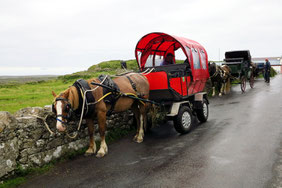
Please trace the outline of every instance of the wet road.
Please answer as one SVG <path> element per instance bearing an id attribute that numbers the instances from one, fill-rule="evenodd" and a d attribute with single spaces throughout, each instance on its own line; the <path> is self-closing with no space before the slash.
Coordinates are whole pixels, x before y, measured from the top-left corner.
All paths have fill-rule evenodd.
<path id="1" fill-rule="evenodd" d="M 133 134 L 109 146 L 109 154 L 100 160 L 93 156 L 87 157 L 81 156 L 74 160 L 60 164 L 49 173 L 33 178 L 22 187 L 149 187 L 206 187 L 210 188 L 233 187 L 245 187 L 252 188 L 278 186 L 282 187 L 281 181 L 282 173 L 282 148 L 280 144 L 282 136 L 282 99 L 281 95 L 282 87 L 282 76 L 276 76 L 269 85 L 262 81 L 257 81 L 254 89 L 247 88 L 246 92 L 241 94 L 239 87 L 234 87 L 231 94 L 221 98 L 217 97 L 210 101 L 210 116 L 208 122 L 198 125 L 190 134 L 180 135 L 174 130 L 172 122 L 156 128 L 145 137 L 143 144 L 132 143 Z"/>

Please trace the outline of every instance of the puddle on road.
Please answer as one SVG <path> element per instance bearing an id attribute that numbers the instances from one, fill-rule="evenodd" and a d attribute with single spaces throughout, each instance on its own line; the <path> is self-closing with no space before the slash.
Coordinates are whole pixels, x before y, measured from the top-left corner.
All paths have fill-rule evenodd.
<path id="1" fill-rule="evenodd" d="M 223 103 L 219 104 L 215 104 L 212 106 L 223 106 L 225 104 Z"/>
<path id="2" fill-rule="evenodd" d="M 227 104 L 237 104 L 241 102 L 238 101 L 234 101 L 229 103 Z"/>
<path id="3" fill-rule="evenodd" d="M 222 157 L 214 156 L 209 157 L 217 163 L 217 164 L 226 165 L 232 163 L 232 161 L 228 159 Z"/>

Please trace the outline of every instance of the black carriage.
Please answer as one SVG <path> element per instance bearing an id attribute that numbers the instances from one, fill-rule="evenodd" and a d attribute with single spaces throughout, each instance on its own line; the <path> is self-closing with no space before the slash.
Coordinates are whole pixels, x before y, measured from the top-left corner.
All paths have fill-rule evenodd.
<path id="1" fill-rule="evenodd" d="M 254 77 L 253 68 L 251 65 L 251 57 L 250 52 L 249 50 L 245 50 L 243 51 L 231 51 L 225 52 L 225 57 L 223 65 L 226 65 L 230 67 L 231 71 L 231 79 L 236 82 L 234 82 L 232 83 L 237 83 L 241 85 L 241 88 L 242 92 L 245 92 L 247 79 L 248 80 L 251 88 L 255 87 L 254 86 Z"/>

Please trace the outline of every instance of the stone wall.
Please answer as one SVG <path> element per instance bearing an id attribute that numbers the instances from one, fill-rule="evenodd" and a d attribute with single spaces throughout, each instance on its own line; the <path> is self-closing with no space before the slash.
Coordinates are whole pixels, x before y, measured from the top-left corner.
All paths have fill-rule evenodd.
<path id="1" fill-rule="evenodd" d="M 51 111 L 50 105 L 44 108 L 36 107 L 22 109 L 12 115 L 8 112 L 0 112 L 0 180 L 12 175 L 18 166 L 24 168 L 35 167 L 39 167 L 70 152 L 79 150 L 88 146 L 88 137 L 87 126 L 83 124 L 76 139 L 70 139 L 66 134 L 62 134 L 57 132 L 53 135 L 48 132 L 42 120 L 34 116 L 43 117 L 41 118 L 47 117 L 47 122 L 50 126 L 51 130 L 55 131 L 55 123 L 56 123 L 54 115 Z M 107 131 L 112 131 L 116 128 L 129 129 L 132 122 L 132 117 L 128 111 L 127 112 L 111 115 L 107 121 Z M 98 126 L 95 122 L 95 138 L 99 140 Z M 76 122 L 72 123 L 77 125 Z"/>

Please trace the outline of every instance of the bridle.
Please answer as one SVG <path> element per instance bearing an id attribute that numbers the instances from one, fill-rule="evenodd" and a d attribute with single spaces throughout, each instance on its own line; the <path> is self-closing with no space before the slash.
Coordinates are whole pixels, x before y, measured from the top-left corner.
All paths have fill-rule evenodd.
<path id="1" fill-rule="evenodd" d="M 56 120 L 60 122 L 64 125 L 68 123 L 69 120 L 72 116 L 73 110 L 71 106 L 71 104 L 68 99 L 60 97 L 58 97 L 58 99 L 57 97 L 52 105 L 52 109 L 53 113 L 56 113 Z M 62 114 L 57 114 L 56 111 L 54 103 L 58 101 L 66 101 L 67 103 L 63 109 L 62 111 L 63 111 L 67 112 L 67 116 L 65 116 Z M 64 121 L 59 119 L 58 117 L 61 117 L 67 120 L 67 122 Z"/>
<path id="2" fill-rule="evenodd" d="M 213 75 L 209 77 L 211 78 L 216 77 L 219 73 L 220 75 L 220 71 L 217 65 L 215 63 L 215 69 L 216 69 Z"/>

